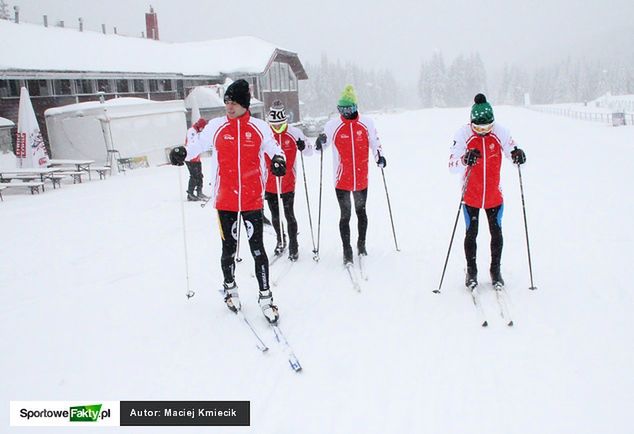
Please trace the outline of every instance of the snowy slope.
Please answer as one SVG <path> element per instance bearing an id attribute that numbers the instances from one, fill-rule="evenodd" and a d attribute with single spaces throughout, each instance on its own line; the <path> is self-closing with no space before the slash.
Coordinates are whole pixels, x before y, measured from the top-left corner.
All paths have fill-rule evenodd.
<path id="1" fill-rule="evenodd" d="M 214 210 L 185 202 L 190 284 L 197 296 L 187 301 L 178 174 L 187 182 L 186 170 L 169 167 L 141 169 L 128 174 L 51 191 L 38 196 L 8 193 L 0 207 L 3 225 L 0 255 L 0 332 L 3 345 L 0 426 L 2 432 L 42 432 L 46 429 L 8 429 L 8 400 L 251 400 L 251 428 L 169 428 L 170 433 L 208 432 L 306 434 L 341 433 L 484 433 L 493 434 L 630 432 L 629 414 L 634 400 L 633 295 L 628 282 L 634 238 L 629 152 L 634 141 L 634 127 L 614 128 L 515 108 L 497 107 L 495 119 L 509 127 L 529 158 L 523 173 L 536 291 L 530 290 L 517 170 L 507 160 L 503 173 L 505 197 L 503 270 L 516 326 L 508 329 L 500 320 L 493 294 L 487 289 L 486 272 L 481 272 L 484 307 L 491 321 L 487 330 L 478 326 L 476 313 L 463 286 L 462 217 L 440 296 L 431 292 L 437 288 L 459 200 L 460 184 L 445 168 L 453 132 L 468 117 L 468 109 L 429 110 L 374 116 L 389 160 L 386 170 L 401 252 L 395 253 L 380 172 L 372 167 L 368 205 L 370 224 L 368 240 L 370 278 L 360 294 L 353 291 L 342 268 L 337 206 L 332 189 L 330 155 L 326 153 L 320 264 L 311 261 L 311 243 L 302 184 L 298 184 L 296 210 L 300 224 L 300 260 L 274 291 L 285 331 L 305 369 L 300 375 L 291 371 L 259 315 L 247 244 L 243 243 L 237 276 L 245 309 L 272 346 L 268 355 L 259 354 L 220 299 L 219 238 Z M 317 207 L 319 157 L 306 158 L 313 210 Z M 479 237 L 479 270 L 488 270 L 488 232 L 484 224 Z M 138 428 L 134 433 L 152 433 L 166 429 Z M 81 432 L 108 432 L 105 427 Z"/>

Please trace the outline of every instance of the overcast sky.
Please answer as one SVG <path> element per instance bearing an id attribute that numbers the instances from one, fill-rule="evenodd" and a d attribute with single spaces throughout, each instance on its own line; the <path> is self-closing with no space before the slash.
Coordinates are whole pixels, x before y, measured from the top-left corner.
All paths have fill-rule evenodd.
<path id="1" fill-rule="evenodd" d="M 447 64 L 459 53 L 479 52 L 490 71 L 507 63 L 538 66 L 569 55 L 593 58 L 606 53 L 631 53 L 634 36 L 634 0 L 543 0 L 451 0 L 439 1 L 417 0 L 314 0 L 309 2 L 298 0 L 253 1 L 183 0 L 4 0 L 12 7 L 18 4 L 22 20 L 41 24 L 44 13 L 48 15 L 50 24 L 64 19 L 66 26 L 78 27 L 77 18 L 82 16 L 88 29 L 99 30 L 102 22 L 107 24 L 109 33 L 115 25 L 120 33 L 139 36 L 145 29 L 144 15 L 151 3 L 157 13 L 161 40 L 175 42 L 211 39 L 245 35 L 256 36 L 298 53 L 303 62 L 316 62 L 324 52 L 332 59 L 354 62 L 364 67 L 391 68 L 396 78 L 411 83 L 417 78 L 421 60 L 428 58 L 434 49 L 442 52 Z"/>

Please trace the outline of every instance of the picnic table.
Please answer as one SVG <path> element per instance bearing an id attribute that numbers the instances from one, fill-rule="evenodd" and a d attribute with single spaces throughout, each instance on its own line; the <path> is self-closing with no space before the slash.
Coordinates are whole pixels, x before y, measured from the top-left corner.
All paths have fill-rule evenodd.
<path id="1" fill-rule="evenodd" d="M 89 179 L 91 179 L 90 168 L 91 164 L 95 163 L 95 160 L 85 160 L 63 159 L 51 159 L 48 163 L 48 167 L 67 166 L 75 166 L 77 172 L 84 171 L 88 173 Z"/>
<path id="2" fill-rule="evenodd" d="M 32 175 L 35 177 L 39 177 L 42 183 L 44 183 L 44 180 L 51 177 L 55 172 L 58 172 L 62 169 L 58 168 L 52 168 L 24 168 L 4 169 L 0 170 L 0 182 L 6 182 L 13 178 L 18 177 L 24 178 Z M 45 190 L 42 184 L 42 190 Z"/>

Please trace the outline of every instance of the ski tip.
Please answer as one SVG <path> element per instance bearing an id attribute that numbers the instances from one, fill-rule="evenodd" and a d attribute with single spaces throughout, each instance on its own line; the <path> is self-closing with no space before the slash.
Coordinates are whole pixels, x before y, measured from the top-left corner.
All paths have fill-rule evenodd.
<path id="1" fill-rule="evenodd" d="M 488 323 L 486 320 L 482 323 L 482 327 L 488 327 Z"/>

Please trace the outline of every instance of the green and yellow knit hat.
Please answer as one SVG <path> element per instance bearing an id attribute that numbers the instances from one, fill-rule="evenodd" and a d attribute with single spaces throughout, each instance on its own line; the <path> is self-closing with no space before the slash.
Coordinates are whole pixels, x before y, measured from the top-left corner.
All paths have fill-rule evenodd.
<path id="1" fill-rule="evenodd" d="M 492 106 L 488 103 L 484 94 L 479 93 L 475 96 L 474 100 L 474 104 L 471 109 L 471 123 L 477 125 L 481 125 L 490 124 L 494 122 L 494 116 Z"/>
<path id="2" fill-rule="evenodd" d="M 342 93 L 337 105 L 340 107 L 348 107 L 357 105 L 357 98 L 354 89 L 352 85 L 346 85 Z"/>

